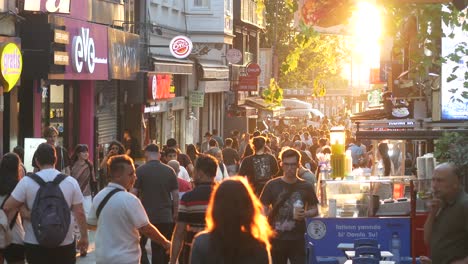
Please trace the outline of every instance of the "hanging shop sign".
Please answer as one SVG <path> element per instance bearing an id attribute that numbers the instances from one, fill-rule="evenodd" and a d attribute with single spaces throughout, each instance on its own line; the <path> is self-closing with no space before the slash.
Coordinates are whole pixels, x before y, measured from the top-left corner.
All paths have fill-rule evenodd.
<path id="1" fill-rule="evenodd" d="M 229 63 L 234 64 L 235 64 L 239 63 L 242 59 L 242 52 L 240 50 L 236 49 L 229 49 L 226 54 L 226 57 Z"/>
<path id="2" fill-rule="evenodd" d="M 189 96 L 189 104 L 193 107 L 203 107 L 204 105 L 204 98 L 205 93 L 202 91 L 190 91 Z"/>
<path id="3" fill-rule="evenodd" d="M 168 74 L 158 74 L 148 73 L 148 99 L 153 101 L 163 99 L 175 98 L 175 87 L 172 82 L 172 75 Z"/>
<path id="4" fill-rule="evenodd" d="M 184 36 L 176 36 L 170 41 L 169 48 L 172 55 L 176 58 L 181 59 L 185 58 L 189 56 L 193 48 L 193 44 L 191 40 L 188 38 Z"/>
<path id="5" fill-rule="evenodd" d="M 237 89 L 235 90 L 240 91 L 257 91 L 258 89 L 258 79 L 257 77 L 245 76 L 240 76 L 239 78 L 239 82 L 236 87 Z"/>
<path id="6" fill-rule="evenodd" d="M 246 71 L 247 75 L 251 77 L 257 77 L 259 76 L 261 72 L 261 68 L 260 68 L 259 64 L 255 63 L 251 63 L 247 66 Z"/>
<path id="7" fill-rule="evenodd" d="M 107 27 L 102 25 L 90 23 L 84 21 L 62 17 L 54 17 L 57 26 L 64 26 L 69 34 L 71 40 L 70 44 L 66 45 L 65 51 L 69 57 L 69 64 L 62 63 L 65 67 L 64 73 L 57 74 L 53 73 L 49 73 L 49 79 L 82 80 L 109 80 L 108 49 L 108 38 Z M 58 55 L 57 62 L 61 62 L 66 60 L 64 54 L 53 54 Z M 63 33 L 61 39 L 65 42 L 66 38 Z"/>
<path id="8" fill-rule="evenodd" d="M 17 44 L 13 43 L 6 43 L 0 50 L 0 66 L 1 80 L 4 87 L 4 92 L 10 92 L 17 83 L 20 78 L 22 70 L 23 65 L 22 56 L 20 48 Z"/>
<path id="9" fill-rule="evenodd" d="M 123 31 L 111 28 L 108 28 L 109 54 L 109 60 L 110 76 L 112 79 L 127 80 L 135 80 L 138 72 L 140 63 L 139 56 L 139 36 L 135 34 L 128 33 Z"/>

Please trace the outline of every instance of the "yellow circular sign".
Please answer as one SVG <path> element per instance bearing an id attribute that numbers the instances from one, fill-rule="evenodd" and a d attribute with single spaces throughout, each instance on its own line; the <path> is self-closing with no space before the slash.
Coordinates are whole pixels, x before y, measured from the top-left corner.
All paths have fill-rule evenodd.
<path id="1" fill-rule="evenodd" d="M 0 76 L 2 80 L 4 87 L 4 92 L 9 92 L 15 86 L 19 79 L 21 75 L 23 64 L 21 51 L 18 46 L 14 43 L 8 43 L 1 48 L 0 57 Z"/>

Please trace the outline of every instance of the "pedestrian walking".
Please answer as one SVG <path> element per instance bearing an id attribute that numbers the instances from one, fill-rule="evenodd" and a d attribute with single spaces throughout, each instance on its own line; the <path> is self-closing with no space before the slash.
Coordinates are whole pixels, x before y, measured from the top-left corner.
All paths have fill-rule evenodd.
<path id="1" fill-rule="evenodd" d="M 240 176 L 246 176 L 250 183 L 253 187 L 256 194 L 259 196 L 266 182 L 273 178 L 278 172 L 278 167 L 276 158 L 272 155 L 265 152 L 266 138 L 261 136 L 257 136 L 259 137 L 254 137 L 252 141 L 254 150 L 254 154 L 244 158 L 240 166 L 239 173 Z"/>
<path id="2" fill-rule="evenodd" d="M 145 148 L 144 153 L 146 163 L 138 167 L 136 171 L 136 182 L 132 192 L 139 197 L 148 216 L 150 221 L 161 233 L 166 239 L 170 239 L 173 231 L 175 219 L 177 218 L 179 199 L 179 191 L 177 177 L 174 170 L 169 166 L 160 161 L 161 154 L 158 146 L 154 144 L 150 144 Z M 166 249 L 158 243 L 151 242 L 152 256 L 152 264 L 167 264 L 169 261 L 169 254 L 166 253 Z M 146 237 L 142 235 L 140 244 L 143 252 L 147 241 Z M 149 263 L 146 254 L 142 254 L 142 263 Z"/>
<path id="3" fill-rule="evenodd" d="M 44 129 L 44 136 L 48 144 L 54 147 L 56 151 L 56 158 L 57 160 L 55 164 L 55 168 L 66 175 L 70 175 L 70 163 L 69 154 L 66 148 L 59 145 L 58 138 L 59 132 L 55 127 L 51 126 Z M 33 154 L 32 164 L 35 172 L 39 170 L 39 166 L 36 162 L 35 156 Z"/>
<path id="4" fill-rule="evenodd" d="M 140 263 L 141 253 L 139 243 L 141 234 L 160 244 L 164 249 L 170 249 L 170 243 L 150 221 L 140 200 L 136 196 L 126 191 L 132 189 L 136 179 L 134 164 L 132 159 L 126 155 L 117 155 L 110 158 L 108 162 L 109 167 L 110 183 L 95 196 L 88 220 L 88 224 L 92 226 L 97 226 L 95 237 L 95 255 L 97 264 L 119 264 Z"/>
<path id="5" fill-rule="evenodd" d="M 232 147 L 233 140 L 230 138 L 226 138 L 225 141 L 225 147 L 222 151 L 223 159 L 227 169 L 229 176 L 233 176 L 237 174 L 239 165 L 240 159 L 239 153 L 234 149 Z"/>
<path id="6" fill-rule="evenodd" d="M 167 148 L 164 153 L 166 162 L 168 165 L 168 162 L 173 160 L 178 162 L 179 165 L 181 164 L 177 161 L 177 157 L 178 155 L 177 150 L 171 148 Z M 189 182 L 191 181 L 191 178 L 187 170 L 183 166 L 179 166 L 179 171 L 178 170 L 177 177 Z"/>
<path id="7" fill-rule="evenodd" d="M 218 129 L 212 129 L 212 138 L 216 140 L 217 141 L 218 147 L 222 149 L 224 147 L 224 143 L 222 137 L 221 138 L 218 134 Z"/>
<path id="8" fill-rule="evenodd" d="M 180 201 L 178 217 L 172 238 L 172 242 L 170 262 L 172 264 L 176 264 L 178 260 L 182 264 L 189 264 L 189 260 L 192 242 L 195 235 L 199 232 L 204 230 L 206 225 L 205 220 L 205 215 L 214 185 L 214 178 L 215 178 L 218 165 L 217 160 L 213 157 L 209 155 L 201 154 L 198 158 L 195 164 L 195 169 L 193 177 L 195 188 L 191 191 L 184 194 Z M 179 260 L 179 257 L 182 251 L 182 255 Z"/>
<path id="9" fill-rule="evenodd" d="M 3 263 L 5 259 L 10 264 L 21 264 L 25 262 L 25 257 L 24 238 L 25 232 L 22 223 L 22 218 L 30 218 L 30 213 L 23 204 L 19 213 L 18 211 L 9 223 L 9 228 L 11 229 L 12 237 L 12 243 L 5 248 L 0 250 L 0 263 Z M 21 169 L 21 161 L 17 154 L 13 153 L 8 153 L 3 156 L 0 165 L 0 200 L 1 208 L 9 197 L 21 178 L 22 178 L 20 173 Z"/>
<path id="10" fill-rule="evenodd" d="M 228 171 L 224 163 L 223 159 L 222 150 L 216 147 L 211 149 L 207 152 L 207 154 L 212 156 L 215 157 L 218 163 L 218 166 L 215 179 L 215 182 L 220 182 L 226 178 L 230 177 L 229 176 Z"/>
<path id="11" fill-rule="evenodd" d="M 195 237 L 191 254 L 191 264 L 268 264 L 272 263 L 270 255 L 270 244 L 269 240 L 273 233 L 268 224 L 266 217 L 262 215 L 262 206 L 245 178 L 239 177 L 233 177 L 225 180 L 215 188 L 212 194 L 206 215 L 207 222 L 207 226 L 206 230 Z M 235 208 L 242 208 L 242 210 L 232 210 Z"/>
<path id="12" fill-rule="evenodd" d="M 77 180 L 81 191 L 83 195 L 83 206 L 85 213 L 86 217 L 88 217 L 91 208 L 92 202 L 92 182 L 96 182 L 93 171 L 93 167 L 89 159 L 88 145 L 80 144 L 75 147 L 74 152 L 71 159 L 71 176 Z M 74 227 L 75 225 L 74 231 L 75 237 L 79 240 L 80 238 L 80 234 L 78 226 L 75 221 Z M 80 252 L 81 256 L 86 256 L 87 252 L 84 251 Z"/>
<path id="13" fill-rule="evenodd" d="M 24 203 L 31 212 L 31 219 L 24 218 L 25 234 L 25 249 L 27 262 L 31 264 L 71 264 L 76 262 L 75 240 L 73 234 L 73 226 L 71 222 L 71 213 L 75 217 L 80 229 L 81 237 L 77 244 L 76 248 L 82 252 L 87 251 L 88 247 L 88 238 L 86 221 L 83 206 L 83 197 L 77 181 L 73 178 L 63 174 L 54 167 L 57 159 L 54 147 L 47 143 L 41 143 L 35 153 L 35 162 L 40 170 L 35 174 L 22 178 L 4 205 L 4 209 L 12 220 L 15 213 Z M 58 208 L 52 211 L 48 208 Z M 53 222 L 48 220 L 52 218 Z"/>
<path id="14" fill-rule="evenodd" d="M 102 160 L 99 167 L 100 168 L 99 179 L 99 189 L 101 189 L 107 186 L 108 182 L 109 174 L 107 165 L 110 158 L 117 155 L 122 155 L 126 153 L 125 148 L 121 142 L 117 141 L 112 141 L 109 145 L 107 151 Z"/>
<path id="15" fill-rule="evenodd" d="M 182 166 L 186 169 L 190 176 L 193 174 L 194 167 L 192 161 L 188 155 L 183 153 L 182 152 L 175 138 L 169 138 L 166 142 L 166 147 L 169 149 L 175 149 L 177 152 L 177 160 L 181 166 Z"/>
<path id="16" fill-rule="evenodd" d="M 286 148 L 280 153 L 281 165 L 283 172 L 282 176 L 271 180 L 266 184 L 261 194 L 260 199 L 263 204 L 271 226 L 275 230 L 276 234 L 272 241 L 272 258 L 274 264 L 286 264 L 289 260 L 291 264 L 302 264 L 306 262 L 305 243 L 304 234 L 306 230 L 305 217 L 315 217 L 318 213 L 318 201 L 312 184 L 298 177 L 298 172 L 301 162 L 301 157 L 298 151 L 290 148 Z"/>
<path id="17" fill-rule="evenodd" d="M 194 163 L 195 165 L 196 160 L 201 153 L 199 152 L 194 144 L 188 144 L 186 147 L 186 153 L 190 159 L 193 165 Z"/>

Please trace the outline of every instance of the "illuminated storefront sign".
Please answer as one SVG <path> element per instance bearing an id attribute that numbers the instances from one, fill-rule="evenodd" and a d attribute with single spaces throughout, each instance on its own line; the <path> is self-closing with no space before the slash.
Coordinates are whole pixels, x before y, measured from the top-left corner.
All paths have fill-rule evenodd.
<path id="1" fill-rule="evenodd" d="M 15 43 L 8 43 L 2 47 L 0 53 L 0 67 L 2 83 L 4 87 L 4 92 L 9 92 L 16 84 L 20 78 L 23 66 L 21 50 Z"/>

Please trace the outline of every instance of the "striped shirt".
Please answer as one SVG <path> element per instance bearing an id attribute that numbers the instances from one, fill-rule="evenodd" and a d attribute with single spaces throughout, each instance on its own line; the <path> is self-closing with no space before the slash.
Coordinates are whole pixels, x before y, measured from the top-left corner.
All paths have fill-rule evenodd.
<path id="1" fill-rule="evenodd" d="M 204 230 L 206 224 L 205 221 L 205 215 L 208 205 L 213 188 L 213 183 L 200 183 L 191 191 L 184 194 L 180 200 L 178 218 L 177 222 L 185 222 L 188 226 L 187 235 L 185 239 L 185 243 L 190 243 L 193 239 L 194 235 L 200 231 Z"/>

